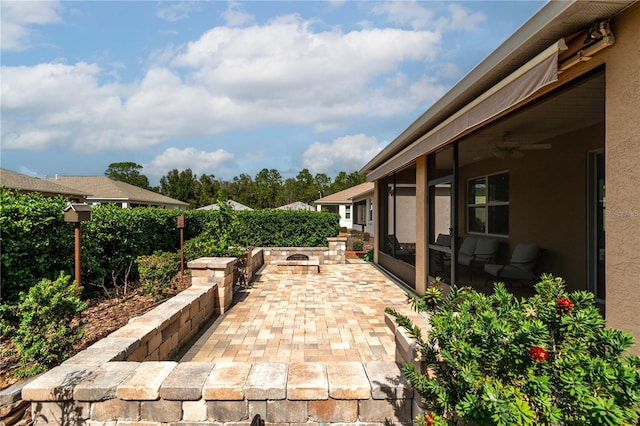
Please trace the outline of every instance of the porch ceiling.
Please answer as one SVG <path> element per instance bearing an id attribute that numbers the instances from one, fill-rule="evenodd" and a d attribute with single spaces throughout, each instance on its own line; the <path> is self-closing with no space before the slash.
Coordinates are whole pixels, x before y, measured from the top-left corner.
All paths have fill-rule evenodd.
<path id="1" fill-rule="evenodd" d="M 501 142 L 506 135 L 506 141 L 518 144 L 533 144 L 543 142 L 553 137 L 571 132 L 603 122 L 605 115 L 605 74 L 600 74 L 578 85 L 524 110 L 507 117 L 466 137 L 462 141 L 468 141 L 460 151 L 460 166 L 485 158 L 493 157 L 495 149 L 495 144 Z"/>

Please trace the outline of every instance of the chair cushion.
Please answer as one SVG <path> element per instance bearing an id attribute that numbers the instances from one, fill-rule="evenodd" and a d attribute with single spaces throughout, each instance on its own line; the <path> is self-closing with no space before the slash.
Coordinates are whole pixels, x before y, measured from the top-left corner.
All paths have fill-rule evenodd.
<path id="1" fill-rule="evenodd" d="M 533 272 L 512 265 L 484 264 L 484 271 L 488 274 L 497 278 L 503 278 L 507 279 L 529 281 L 537 279 Z"/>
<path id="2" fill-rule="evenodd" d="M 435 244 L 443 246 L 450 247 L 451 245 L 451 237 L 450 235 L 442 234 L 438 234 Z"/>
<path id="3" fill-rule="evenodd" d="M 458 256 L 459 258 L 463 256 L 464 255 L 469 256 L 473 256 L 476 248 L 477 242 L 478 240 L 474 238 L 468 237 L 466 238 L 465 238 L 460 247 L 458 252 Z"/>
<path id="4" fill-rule="evenodd" d="M 484 271 L 489 274 L 495 277 L 498 277 L 499 272 L 503 267 L 503 265 L 497 264 L 485 264 L 484 267 Z"/>
<path id="5" fill-rule="evenodd" d="M 475 251 L 475 255 L 478 256 L 489 257 L 493 258 L 496 254 L 499 246 L 499 242 L 495 239 L 479 239 L 476 246 Z"/>
<path id="6" fill-rule="evenodd" d="M 500 271 L 498 277 L 503 278 L 517 280 L 527 280 L 525 281 L 535 280 L 535 275 L 531 271 L 520 268 L 516 266 L 510 265 L 505 265 L 505 267 Z"/>
<path id="7" fill-rule="evenodd" d="M 510 263 L 518 265 L 522 269 L 531 271 L 534 267 L 538 256 L 539 249 L 537 245 L 520 243 L 516 245 Z"/>

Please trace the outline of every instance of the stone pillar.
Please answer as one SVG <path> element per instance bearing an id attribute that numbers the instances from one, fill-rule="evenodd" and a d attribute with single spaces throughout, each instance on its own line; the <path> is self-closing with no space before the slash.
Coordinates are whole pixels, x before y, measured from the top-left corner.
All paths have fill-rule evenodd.
<path id="1" fill-rule="evenodd" d="M 327 237 L 329 251 L 328 255 L 328 259 L 330 264 L 346 264 L 346 253 L 345 255 L 347 238 L 345 237 Z"/>
<path id="2" fill-rule="evenodd" d="M 221 314 L 227 311 L 231 306 L 233 295 L 233 284 L 234 266 L 237 258 L 222 257 L 218 258 L 204 257 L 188 262 L 187 266 L 191 270 L 192 282 L 192 286 L 207 285 L 213 283 L 217 283 L 217 291 L 216 300 L 214 303 L 214 314 Z"/>

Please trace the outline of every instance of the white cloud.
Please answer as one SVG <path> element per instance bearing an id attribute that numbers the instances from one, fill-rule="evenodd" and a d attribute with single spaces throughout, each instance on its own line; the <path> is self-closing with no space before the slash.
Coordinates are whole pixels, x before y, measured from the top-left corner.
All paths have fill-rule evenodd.
<path id="1" fill-rule="evenodd" d="M 201 11 L 201 6 L 196 2 L 190 1 L 192 2 L 160 2 L 156 11 L 156 16 L 163 20 L 170 22 L 174 22 L 186 19 L 193 12 Z"/>
<path id="2" fill-rule="evenodd" d="M 470 31 L 476 28 L 478 24 L 486 20 L 486 15 L 481 12 L 471 13 L 460 4 L 452 3 L 448 5 L 448 9 L 450 16 L 436 14 L 432 9 L 428 8 L 429 2 L 419 2 L 415 1 L 396 1 L 377 4 L 371 10 L 376 14 L 386 16 L 387 20 L 395 24 L 403 25 L 407 25 L 416 30 L 431 28 L 442 32 L 463 30 Z"/>
<path id="3" fill-rule="evenodd" d="M 169 171 L 174 169 L 183 170 L 190 168 L 194 174 L 216 174 L 216 170 L 228 162 L 234 159 L 234 155 L 222 149 L 211 152 L 204 151 L 189 147 L 182 149 L 172 147 L 167 149 L 148 164 L 143 165 L 144 173 L 150 176 L 159 177 L 166 175 Z"/>
<path id="4" fill-rule="evenodd" d="M 230 1 L 228 4 L 227 9 L 221 14 L 228 26 L 235 27 L 241 26 L 252 23 L 256 20 L 254 17 L 244 11 L 240 3 L 236 1 Z"/>
<path id="5" fill-rule="evenodd" d="M 449 10 L 451 13 L 451 18 L 448 24 L 450 30 L 461 30 L 470 31 L 475 29 L 479 24 L 487 19 L 486 15 L 481 12 L 470 13 L 467 9 L 458 4 L 449 4 Z"/>
<path id="6" fill-rule="evenodd" d="M 315 142 L 309 146 L 303 154 L 303 168 L 307 168 L 312 174 L 321 173 L 334 174 L 339 171 L 354 171 L 358 170 L 379 152 L 382 148 L 375 137 L 369 136 L 361 134 L 339 137 L 328 143 Z"/>
<path id="7" fill-rule="evenodd" d="M 61 23 L 62 4 L 58 1 L 2 1 L 0 4 L 0 27 L 1 49 L 19 51 L 28 49 L 31 45 L 31 38 L 33 34 L 32 26 L 54 23 Z"/>
<path id="8" fill-rule="evenodd" d="M 40 150 L 52 145 L 56 145 L 57 142 L 69 136 L 69 132 L 54 130 L 45 130 L 24 128 L 25 129 L 18 133 L 10 133 L 4 136 L 3 135 L 2 144 L 3 148 L 7 148 L 35 150 Z"/>
<path id="9" fill-rule="evenodd" d="M 396 1 L 392 2 L 387 2 L 376 4 L 371 10 L 376 14 L 385 15 L 390 22 L 402 25 L 408 25 L 415 29 L 421 29 L 433 27 L 434 15 L 433 11 L 423 6 L 415 1 Z"/>
<path id="10" fill-rule="evenodd" d="M 3 136 L 37 131 L 50 136 L 11 143 L 12 148 L 40 149 L 50 145 L 69 146 L 78 151 L 95 152 L 111 149 L 142 149 L 156 145 L 171 138 L 208 136 L 236 129 L 248 129 L 263 125 L 311 125 L 318 131 L 340 128 L 352 118 L 388 116 L 412 110 L 442 93 L 442 87 L 431 77 L 407 77 L 399 70 L 408 62 L 435 66 L 440 37 L 437 32 L 369 28 L 345 33 L 338 30 L 313 32 L 311 22 L 291 15 L 280 17 L 265 25 L 242 28 L 216 27 L 182 48 L 170 46 L 153 54 L 153 64 L 141 80 L 128 84 L 104 82 L 108 73 L 96 65 L 82 62 L 71 65 L 49 63 L 28 67 L 2 67 L 2 94 Z M 380 81 L 387 82 L 379 88 Z"/>

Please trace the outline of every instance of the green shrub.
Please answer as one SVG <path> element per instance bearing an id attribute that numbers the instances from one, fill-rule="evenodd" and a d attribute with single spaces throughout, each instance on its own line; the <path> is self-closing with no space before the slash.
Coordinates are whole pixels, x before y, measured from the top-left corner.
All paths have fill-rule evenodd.
<path id="1" fill-rule="evenodd" d="M 151 255 L 139 256 L 136 260 L 141 284 L 145 293 L 152 296 L 156 300 L 161 300 L 164 296 L 163 291 L 171 285 L 173 278 L 177 275 L 180 270 L 180 254 L 173 252 L 164 252 L 158 251 Z"/>
<path id="2" fill-rule="evenodd" d="M 532 298 L 518 300 L 500 283 L 496 284 L 494 294 L 488 296 L 467 288 L 452 287 L 448 295 L 444 297 L 437 287 L 432 287 L 421 297 L 408 296 L 414 310 L 431 312 L 431 328 L 426 336 L 405 316 L 391 309 L 387 310 L 416 340 L 424 371 L 411 362 L 404 365 L 403 372 L 421 396 L 429 411 L 416 419 L 419 425 L 465 424 L 488 425 L 522 425 L 547 424 L 580 425 L 588 424 L 637 425 L 640 409 L 640 357 L 622 354 L 633 345 L 632 335 L 618 330 L 605 328 L 604 321 L 595 306 L 593 294 L 583 291 L 567 293 L 562 279 L 546 275 L 535 287 L 536 293 Z"/>
<path id="3" fill-rule="evenodd" d="M 353 251 L 362 251 L 364 246 L 364 244 L 362 240 L 357 239 L 352 242 L 352 247 Z"/>
<path id="4" fill-rule="evenodd" d="M 14 327 L 5 323 L 2 331 L 10 331 L 18 354 L 21 367 L 18 371 L 18 376 L 29 376 L 57 365 L 68 357 L 73 346 L 83 335 L 82 325 L 75 316 L 86 308 L 86 304 L 79 299 L 79 291 L 68 275 L 62 274 L 54 281 L 44 279 L 29 289 L 28 293 L 21 293 L 19 303 L 10 308 L 18 322 Z"/>
<path id="5" fill-rule="evenodd" d="M 179 247 L 179 232 L 176 219 L 178 212 L 174 210 L 170 210 L 155 208 L 120 208 L 114 205 L 104 205 L 92 207 L 92 221 L 82 222 L 82 237 L 83 281 L 98 285 L 112 284 L 117 285 L 137 276 L 137 271 L 134 267 L 138 256 L 150 255 L 156 251 L 176 251 Z"/>
<path id="6" fill-rule="evenodd" d="M 366 242 L 370 241 L 370 233 L 359 230 L 353 229 L 349 232 L 351 236 L 356 238 L 361 239 Z"/>
<path id="7" fill-rule="evenodd" d="M 20 292 L 26 291 L 43 278 L 55 279 L 59 271 L 73 271 L 74 234 L 72 225 L 64 222 L 64 209 L 68 201 L 61 197 L 45 197 L 40 194 L 21 194 L 2 187 L 0 195 L 0 260 L 0 299 L 4 304 L 17 302 Z"/>
<path id="8" fill-rule="evenodd" d="M 186 220 L 185 247 L 187 261 L 202 256 L 235 256 L 232 247 L 306 246 L 310 247 L 327 246 L 326 238 L 336 236 L 338 232 L 339 216 L 328 212 L 268 210 L 233 212 L 225 202 L 220 202 L 222 210 L 206 210 L 182 211 L 153 208 L 120 208 L 112 204 L 92 207 L 92 219 L 81 224 L 82 250 L 82 282 L 97 287 L 119 286 L 137 278 L 138 272 L 135 260 L 140 256 L 150 255 L 156 251 L 174 252 L 179 249 L 179 233 L 176 220 L 177 214 L 183 214 Z M 2 188 L 0 207 L 1 278 L 0 295 L 2 303 L 16 303 L 20 291 L 26 291 L 42 278 L 55 279 L 59 271 L 72 272 L 74 265 L 74 239 L 73 224 L 65 223 L 63 211 L 68 201 L 63 198 L 49 198 L 36 194 L 20 194 Z"/>
<path id="9" fill-rule="evenodd" d="M 369 262 L 373 262 L 374 256 L 374 251 L 375 250 L 371 249 L 364 255 L 364 260 Z"/>
<path id="10" fill-rule="evenodd" d="M 333 213 L 312 211 L 294 211 L 273 209 L 269 210 L 241 211 L 237 212 L 238 226 L 234 228 L 231 236 L 232 246 L 251 247 L 327 247 L 327 237 L 334 237 L 338 235 L 339 227 L 339 216 Z"/>

